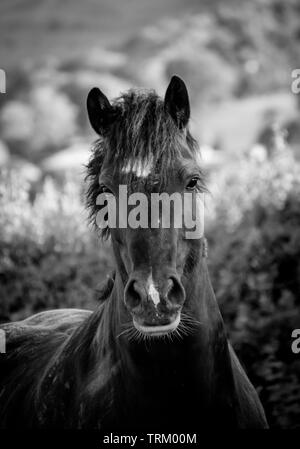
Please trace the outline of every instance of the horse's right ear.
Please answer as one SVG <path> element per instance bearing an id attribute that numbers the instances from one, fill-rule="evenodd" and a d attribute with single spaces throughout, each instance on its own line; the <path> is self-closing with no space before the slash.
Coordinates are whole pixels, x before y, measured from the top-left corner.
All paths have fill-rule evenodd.
<path id="1" fill-rule="evenodd" d="M 114 116 L 113 112 L 113 108 L 110 103 L 106 96 L 103 94 L 99 88 L 94 87 L 89 93 L 87 99 L 87 109 L 89 118 L 91 125 L 97 134 L 101 135 L 105 133 L 112 121 Z"/>

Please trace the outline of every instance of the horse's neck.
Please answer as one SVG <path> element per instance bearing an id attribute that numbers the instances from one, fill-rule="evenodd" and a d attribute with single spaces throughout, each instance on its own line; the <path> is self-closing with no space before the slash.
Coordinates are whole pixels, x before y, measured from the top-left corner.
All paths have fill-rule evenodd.
<path id="1" fill-rule="evenodd" d="M 220 311 L 213 292 L 205 262 L 201 260 L 201 265 L 186 281 L 186 303 L 190 305 L 189 315 L 193 317 L 200 322 L 197 332 L 192 332 L 189 336 L 182 339 L 176 339 L 170 344 L 163 341 L 153 342 L 143 344 L 134 342 L 126 342 L 126 337 L 118 339 L 122 328 L 118 322 L 118 309 L 123 302 L 122 280 L 117 277 L 112 296 L 107 302 L 101 321 L 106 320 L 106 324 L 110 323 L 110 351 L 113 352 L 112 361 L 118 364 L 121 378 L 124 374 L 124 380 L 128 385 L 130 373 L 134 382 L 139 379 L 152 381 L 155 374 L 153 367 L 157 368 L 156 373 L 162 381 L 163 376 L 169 377 L 172 370 L 174 376 L 190 382 L 193 380 L 203 387 L 203 391 L 216 391 L 220 389 L 219 380 L 223 386 L 232 382 L 232 376 L 230 358 L 227 340 Z M 103 326 L 100 321 L 99 326 Z"/>
<path id="2" fill-rule="evenodd" d="M 60 385 L 67 385 L 72 378 L 74 390 L 83 401 L 88 413 L 88 419 L 95 419 L 113 409 L 113 416 L 107 419 L 120 419 L 127 423 L 126 418 L 136 420 L 145 415 L 156 424 L 155 419 L 162 420 L 164 416 L 169 416 L 171 421 L 178 422 L 178 410 L 185 410 L 188 420 L 192 421 L 200 415 L 204 421 L 221 422 L 225 425 L 236 425 L 237 420 L 244 425 L 265 425 L 265 418 L 255 392 L 233 353 L 229 348 L 221 316 L 209 279 L 204 261 L 200 270 L 184 282 L 187 294 L 186 303 L 191 308 L 189 312 L 200 323 L 197 331 L 182 339 L 169 342 L 152 340 L 147 344 L 132 342 L 125 338 L 118 338 L 122 331 L 120 309 L 123 304 L 123 293 L 120 287 L 121 278 L 117 276 L 111 297 L 78 328 L 64 347 L 63 357 L 59 357 L 53 366 L 62 376 Z M 197 415 L 193 415 L 193 405 L 197 407 Z M 161 410 L 157 411 L 158 402 Z M 115 401 L 115 407 L 110 407 Z"/>
<path id="3" fill-rule="evenodd" d="M 206 268 L 204 265 L 198 274 L 194 274 L 186 281 L 187 304 L 191 305 L 196 319 L 201 322 L 197 331 L 181 339 L 175 339 L 171 342 L 158 340 L 142 343 L 127 340 L 126 334 L 119 338 L 122 328 L 119 311 L 123 304 L 123 293 L 120 285 L 121 279 L 117 276 L 111 297 L 79 328 L 66 349 L 71 368 L 68 373 L 65 363 L 65 374 L 72 375 L 76 374 L 76 384 L 81 396 L 87 398 L 87 407 L 94 407 L 88 398 L 99 396 L 99 403 L 104 408 L 115 402 L 114 413 L 118 414 L 118 419 L 126 420 L 126 416 L 136 419 L 149 411 L 149 418 L 155 421 L 157 402 L 162 408 L 157 416 L 157 420 L 166 415 L 176 421 L 178 407 L 183 410 L 189 409 L 188 418 L 193 421 L 193 404 L 198 407 L 198 412 L 206 419 L 215 419 L 223 420 L 224 415 L 229 424 L 235 420 L 232 402 L 235 393 L 230 354 L 221 316 L 209 280 Z"/>
<path id="4" fill-rule="evenodd" d="M 158 340 L 142 343 L 126 340 L 126 333 L 123 339 L 118 337 L 122 328 L 118 325 L 118 310 L 123 302 L 123 294 L 120 284 L 121 280 L 117 276 L 115 286 L 111 297 L 105 305 L 99 324 L 101 330 L 104 320 L 110 324 L 110 337 L 107 341 L 108 347 L 107 353 L 99 339 L 97 344 L 101 346 L 101 354 L 110 354 L 109 369 L 114 376 L 115 393 L 118 404 L 126 404 L 128 414 L 144 413 L 144 408 L 149 409 L 154 408 L 159 398 L 164 397 L 169 408 L 163 411 L 169 415 L 179 404 L 183 409 L 193 403 L 199 405 L 199 412 L 205 414 L 206 409 L 217 415 L 228 415 L 228 420 L 233 420 L 231 402 L 234 389 L 230 355 L 228 349 L 228 344 L 221 316 L 209 279 L 206 266 L 202 265 L 200 272 L 191 275 L 186 281 L 187 304 L 191 304 L 190 315 L 194 314 L 196 320 L 200 322 L 198 330 L 181 340 L 175 338 L 172 342 Z M 99 359 L 99 371 L 102 364 Z M 97 334 L 102 335 L 101 331 Z"/>

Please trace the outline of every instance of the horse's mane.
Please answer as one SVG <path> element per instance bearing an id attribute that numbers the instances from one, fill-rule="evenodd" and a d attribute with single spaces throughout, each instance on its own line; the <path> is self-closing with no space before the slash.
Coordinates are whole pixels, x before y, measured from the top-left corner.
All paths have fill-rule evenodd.
<path id="1" fill-rule="evenodd" d="M 96 141 L 92 149 L 92 155 L 87 167 L 87 179 L 88 183 L 87 200 L 87 205 L 90 211 L 91 220 L 93 223 L 99 208 L 96 204 L 96 199 L 101 191 L 98 180 L 101 169 L 104 164 L 111 167 L 112 176 L 116 175 L 125 166 L 131 167 L 137 162 L 151 161 L 154 168 L 154 173 L 161 186 L 167 181 L 167 171 L 182 152 L 183 148 L 195 154 L 198 149 L 196 141 L 191 135 L 188 129 L 180 130 L 164 107 L 164 102 L 153 90 L 131 90 L 119 97 L 112 104 L 115 119 L 105 134 Z M 129 186 L 138 180 L 132 178 L 132 171 L 128 170 L 126 182 Z"/>
<path id="2" fill-rule="evenodd" d="M 111 293 L 114 286 L 115 281 L 116 271 L 114 270 L 108 275 L 106 277 L 102 283 L 98 286 L 96 291 L 97 293 L 97 301 L 101 303 L 108 299 Z"/>

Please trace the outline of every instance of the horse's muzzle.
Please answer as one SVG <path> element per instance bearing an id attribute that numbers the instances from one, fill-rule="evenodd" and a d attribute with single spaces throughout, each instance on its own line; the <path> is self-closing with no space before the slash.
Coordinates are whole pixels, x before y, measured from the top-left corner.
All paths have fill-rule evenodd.
<path id="1" fill-rule="evenodd" d="M 134 317 L 133 322 L 133 323 L 136 329 L 140 332 L 151 337 L 157 337 L 169 334 L 175 331 L 177 328 L 180 322 L 180 312 L 178 312 L 176 317 L 169 324 L 159 325 L 143 325 L 138 322 Z"/>
<path id="2" fill-rule="evenodd" d="M 170 276 L 165 280 L 161 280 L 157 283 L 154 282 L 151 276 L 146 277 L 138 274 L 131 275 L 125 289 L 124 297 L 125 303 L 133 318 L 133 323 L 137 330 L 145 334 L 152 336 L 163 335 L 175 331 L 180 321 L 180 312 L 185 299 L 185 292 L 180 280 L 177 276 Z"/>

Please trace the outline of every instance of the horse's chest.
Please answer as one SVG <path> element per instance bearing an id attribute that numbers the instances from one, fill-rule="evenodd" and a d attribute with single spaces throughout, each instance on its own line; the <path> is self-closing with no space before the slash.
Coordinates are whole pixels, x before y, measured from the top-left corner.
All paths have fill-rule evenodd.
<path id="1" fill-rule="evenodd" d="M 117 400 L 115 405 L 119 413 L 117 413 L 118 421 L 128 428 L 132 427 L 142 429 L 159 429 L 174 428 L 179 425 L 181 427 L 191 427 L 195 418 L 195 409 L 198 409 L 198 415 L 205 398 L 200 399 L 201 393 L 197 385 L 189 378 L 183 375 L 179 376 L 178 373 L 170 373 L 169 377 L 162 376 L 160 379 L 156 377 L 147 379 L 147 381 L 132 383 L 131 388 L 127 388 L 125 392 L 117 392 Z"/>

